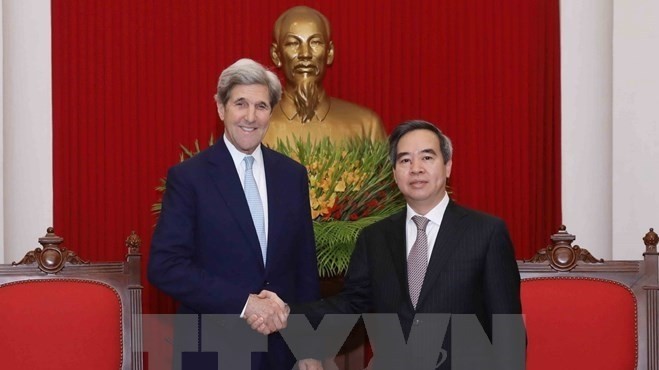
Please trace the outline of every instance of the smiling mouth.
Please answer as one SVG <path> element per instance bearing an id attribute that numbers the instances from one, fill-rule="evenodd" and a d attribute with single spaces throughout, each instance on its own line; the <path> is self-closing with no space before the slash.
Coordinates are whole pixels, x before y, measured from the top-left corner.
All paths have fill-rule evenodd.
<path id="1" fill-rule="evenodd" d="M 239 126 L 240 129 L 244 132 L 253 132 L 257 130 L 257 127 L 253 127 Z"/>
<path id="2" fill-rule="evenodd" d="M 420 180 L 416 180 L 409 183 L 411 187 L 421 187 L 428 183 L 427 182 L 427 181 Z"/>

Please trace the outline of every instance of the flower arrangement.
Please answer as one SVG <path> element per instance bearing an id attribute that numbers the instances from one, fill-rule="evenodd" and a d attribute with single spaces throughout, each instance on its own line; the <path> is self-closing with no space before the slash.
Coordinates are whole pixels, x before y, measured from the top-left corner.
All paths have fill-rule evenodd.
<path id="1" fill-rule="evenodd" d="M 310 202 L 316 243 L 319 275 L 325 277 L 340 275 L 346 271 L 355 245 L 356 239 L 361 229 L 402 209 L 405 203 L 393 180 L 391 163 L 388 159 L 388 147 L 386 142 L 372 142 L 368 140 L 352 140 L 334 145 L 327 138 L 314 143 L 297 139 L 292 143 L 279 141 L 275 149 L 303 164 L 307 169 L 309 177 Z"/>
<path id="2" fill-rule="evenodd" d="M 388 159 L 388 148 L 386 142 L 372 142 L 368 140 L 352 140 L 339 144 L 333 144 L 327 138 L 313 144 L 310 140 L 297 139 L 292 142 L 279 141 L 274 149 L 296 160 L 306 167 L 309 177 L 310 202 L 317 252 L 319 276 L 326 277 L 341 275 L 346 271 L 359 233 L 363 228 L 402 209 L 405 203 L 393 180 L 391 163 Z M 181 161 L 196 155 L 200 150 L 197 140 L 192 150 L 182 146 Z M 161 208 L 161 202 L 152 205 L 152 212 L 159 213 Z M 165 179 L 161 179 L 161 183 L 156 189 L 163 192 L 166 187 Z M 212 136 L 208 146 L 213 144 Z"/>

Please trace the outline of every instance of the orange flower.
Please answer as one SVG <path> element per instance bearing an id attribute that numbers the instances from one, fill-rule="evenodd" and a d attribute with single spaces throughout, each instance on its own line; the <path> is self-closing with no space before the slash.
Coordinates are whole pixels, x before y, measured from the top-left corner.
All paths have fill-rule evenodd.
<path id="1" fill-rule="evenodd" d="M 345 181 L 341 180 L 338 182 L 337 183 L 335 187 L 334 186 L 334 191 L 337 192 L 344 192 L 346 189 L 346 185 Z"/>

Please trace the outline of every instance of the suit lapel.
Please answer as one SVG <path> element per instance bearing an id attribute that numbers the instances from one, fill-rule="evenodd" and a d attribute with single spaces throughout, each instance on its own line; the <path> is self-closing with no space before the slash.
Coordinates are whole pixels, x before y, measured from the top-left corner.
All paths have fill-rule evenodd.
<path id="1" fill-rule="evenodd" d="M 211 164 L 209 174 L 213 182 L 217 188 L 220 196 L 224 199 L 229 213 L 234 217 L 249 246 L 258 258 L 263 267 L 263 262 L 258 238 L 244 193 L 243 188 L 232 158 L 222 138 L 213 145 L 209 151 L 208 162 Z M 218 227 L 223 227 L 223 225 L 218 225 Z"/>
<path id="2" fill-rule="evenodd" d="M 277 169 L 279 164 L 276 156 L 273 155 L 273 151 L 262 145 L 268 196 L 268 230 L 267 255 L 267 260 L 271 262 L 274 257 L 278 245 L 272 241 L 280 240 L 278 234 L 286 231 L 286 221 L 281 215 L 281 210 L 284 210 L 286 206 L 285 202 L 288 198 L 286 194 L 287 189 L 280 185 L 286 183 L 282 177 L 281 171 Z"/>
<path id="3" fill-rule="evenodd" d="M 417 305 L 417 308 L 422 306 L 424 300 L 430 292 L 442 270 L 446 267 L 452 255 L 458 248 L 458 243 L 466 225 L 467 224 L 459 222 L 465 214 L 460 207 L 456 205 L 453 201 L 449 201 L 447 208 L 443 217 L 442 221 L 428 266 Z"/>
<path id="4" fill-rule="evenodd" d="M 390 225 L 388 225 L 386 232 L 388 234 L 386 239 L 388 248 L 392 258 L 400 285 L 401 290 L 407 298 L 408 303 L 411 305 L 411 300 L 409 297 L 409 292 L 407 280 L 407 267 L 406 244 L 406 228 L 405 224 L 406 218 L 406 209 L 402 209 L 404 210 L 394 215 L 389 219 Z"/>

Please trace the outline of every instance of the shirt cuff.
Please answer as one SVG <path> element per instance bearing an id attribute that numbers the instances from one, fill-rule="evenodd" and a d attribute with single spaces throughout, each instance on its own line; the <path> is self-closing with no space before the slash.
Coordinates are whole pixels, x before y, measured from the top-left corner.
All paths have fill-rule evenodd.
<path id="1" fill-rule="evenodd" d="M 249 296 L 240 314 L 240 318 L 245 318 L 245 313 L 247 305 L 249 301 Z"/>

